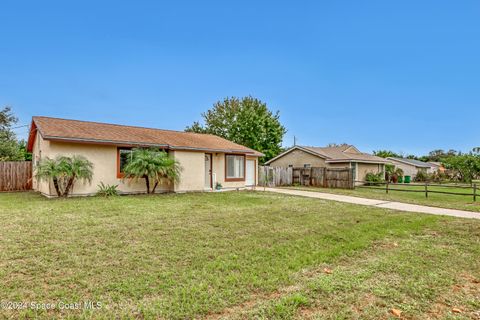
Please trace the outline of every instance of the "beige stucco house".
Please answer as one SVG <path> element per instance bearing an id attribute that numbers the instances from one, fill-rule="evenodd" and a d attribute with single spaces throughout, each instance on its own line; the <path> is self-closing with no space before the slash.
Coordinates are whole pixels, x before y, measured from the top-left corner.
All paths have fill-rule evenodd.
<path id="1" fill-rule="evenodd" d="M 181 192 L 214 190 L 217 183 L 221 184 L 223 188 L 242 188 L 257 185 L 258 158 L 264 154 L 214 135 L 183 132 L 121 125 L 43 117 L 33 117 L 28 141 L 27 150 L 33 154 L 33 171 L 38 162 L 47 157 L 52 158 L 61 155 L 83 155 L 95 165 L 92 184 L 75 183 L 72 195 L 92 195 L 96 193 L 100 183 L 116 185 L 121 193 L 143 193 L 146 189 L 143 179 L 136 182 L 123 178 L 122 168 L 128 160 L 131 149 L 139 147 L 154 147 L 162 149 L 178 160 L 182 168 L 180 180 L 177 184 L 165 183 L 158 187 L 158 192 Z M 47 196 L 56 196 L 52 182 L 38 181 L 33 177 L 33 189 Z"/>
<path id="2" fill-rule="evenodd" d="M 364 181 L 367 173 L 377 173 L 384 172 L 386 163 L 389 163 L 384 159 L 376 156 L 361 152 L 355 147 L 351 145 L 342 145 L 335 147 L 321 147 L 295 146 L 287 150 L 276 157 L 266 162 L 266 165 L 274 167 L 316 167 L 339 168 L 353 168 L 356 182 Z"/>
<path id="3" fill-rule="evenodd" d="M 422 171 L 426 173 L 432 173 L 438 170 L 438 166 L 428 163 L 413 159 L 392 157 L 389 157 L 385 159 L 387 160 L 396 167 L 402 169 L 405 176 L 410 176 L 414 179 L 419 171 Z"/>

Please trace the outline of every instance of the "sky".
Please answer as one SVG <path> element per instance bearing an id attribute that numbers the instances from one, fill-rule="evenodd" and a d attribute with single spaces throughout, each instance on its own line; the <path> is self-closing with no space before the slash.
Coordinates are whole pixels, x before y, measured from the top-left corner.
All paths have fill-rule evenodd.
<path id="1" fill-rule="evenodd" d="M 291 146 L 295 135 L 298 144 L 320 146 L 330 143 L 349 143 L 366 152 L 382 149 L 420 155 L 434 149 L 452 149 L 468 151 L 480 144 L 480 1 L 472 1 L 208 1 L 5 1 L 0 2 L 0 107 L 10 105 L 20 120 L 18 125 L 29 124 L 34 115 L 182 130 L 196 120 L 217 101 L 230 96 L 254 96 L 265 102 L 271 110 L 280 112 L 280 119 L 287 129 L 282 145 Z M 26 137 L 28 128 L 15 129 L 19 137 Z"/>

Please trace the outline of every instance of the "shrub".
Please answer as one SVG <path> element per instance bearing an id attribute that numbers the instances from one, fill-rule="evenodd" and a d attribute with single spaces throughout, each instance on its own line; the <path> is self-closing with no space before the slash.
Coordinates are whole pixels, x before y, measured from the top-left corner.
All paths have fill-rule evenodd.
<path id="1" fill-rule="evenodd" d="M 366 175 L 365 179 L 367 183 L 365 184 L 368 185 L 377 185 L 381 182 L 383 182 L 383 178 L 384 174 L 383 172 L 376 173 L 368 172 Z"/>
<path id="2" fill-rule="evenodd" d="M 102 182 L 98 185 L 98 188 L 97 195 L 105 197 L 116 196 L 118 195 L 118 191 L 117 189 L 118 185 L 107 185 Z"/>
<path id="3" fill-rule="evenodd" d="M 415 176 L 415 181 L 418 182 L 424 182 L 428 180 L 428 176 L 426 172 L 423 170 L 419 170 L 417 173 L 416 178 Z"/>

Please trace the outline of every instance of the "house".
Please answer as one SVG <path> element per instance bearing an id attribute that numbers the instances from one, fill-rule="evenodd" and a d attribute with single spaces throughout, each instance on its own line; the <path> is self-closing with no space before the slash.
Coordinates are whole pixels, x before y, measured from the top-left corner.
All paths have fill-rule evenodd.
<path id="1" fill-rule="evenodd" d="M 434 172 L 445 173 L 446 169 L 441 162 L 435 162 L 431 161 L 426 163 L 431 166 L 431 171 Z"/>
<path id="2" fill-rule="evenodd" d="M 392 164 L 396 166 L 395 167 L 403 169 L 404 176 L 411 176 L 413 180 L 419 171 L 423 171 L 426 173 L 431 173 L 435 171 L 435 169 L 431 164 L 414 159 L 402 158 L 393 157 L 389 157 L 385 158 Z"/>
<path id="3" fill-rule="evenodd" d="M 54 158 L 60 155 L 83 155 L 95 165 L 92 184 L 75 183 L 72 195 L 95 195 L 99 183 L 118 185 L 118 190 L 122 193 L 145 193 L 145 182 L 141 180 L 136 182 L 124 179 L 122 170 L 133 147 L 153 147 L 163 149 L 178 161 L 182 168 L 180 181 L 173 185 L 166 183 L 159 185 L 159 192 L 179 192 L 213 190 L 218 182 L 225 188 L 242 188 L 257 184 L 258 158 L 264 154 L 214 135 L 183 132 L 131 126 L 45 117 L 33 117 L 26 149 L 33 154 L 33 170 L 44 157 Z M 56 194 L 51 182 L 39 181 L 33 178 L 33 189 L 47 196 L 52 196 Z"/>
<path id="4" fill-rule="evenodd" d="M 299 146 L 297 145 L 287 150 L 276 157 L 266 162 L 265 164 L 274 167 L 316 167 L 339 168 L 354 168 L 355 181 L 364 181 L 367 173 L 377 173 L 384 172 L 384 165 L 388 162 L 384 159 L 376 156 L 361 152 L 355 147 L 351 145 L 344 145 L 333 147 L 319 147 Z"/>

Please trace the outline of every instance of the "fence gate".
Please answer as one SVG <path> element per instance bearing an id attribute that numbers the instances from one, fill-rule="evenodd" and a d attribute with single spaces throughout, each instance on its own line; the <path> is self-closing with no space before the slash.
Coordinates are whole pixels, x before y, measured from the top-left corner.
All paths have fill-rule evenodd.
<path id="1" fill-rule="evenodd" d="M 32 189 L 32 161 L 8 161 L 6 162 L 0 162 L 0 191 L 21 191 L 28 190 Z"/>

